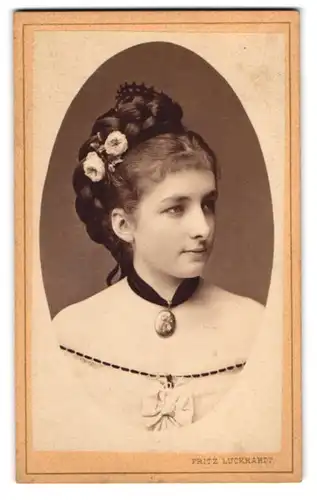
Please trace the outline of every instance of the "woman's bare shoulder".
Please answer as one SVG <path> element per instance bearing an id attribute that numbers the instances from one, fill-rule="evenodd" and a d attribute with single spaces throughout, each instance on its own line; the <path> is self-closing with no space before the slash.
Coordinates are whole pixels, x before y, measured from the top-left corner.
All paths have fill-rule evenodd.
<path id="1" fill-rule="evenodd" d="M 214 294 L 218 301 L 223 304 L 224 307 L 228 307 L 232 312 L 236 312 L 242 314 L 253 315 L 262 314 L 265 308 L 265 306 L 259 302 L 252 298 L 234 293 L 228 291 L 224 289 L 219 287 L 215 287 Z"/>
<path id="2" fill-rule="evenodd" d="M 120 281 L 116 284 L 93 295 L 79 302 L 70 305 L 60 311 L 52 320 L 52 326 L 60 344 L 72 346 L 75 348 L 86 344 L 86 340 L 93 337 L 92 333 L 101 327 L 104 327 L 106 332 L 108 326 L 111 324 L 114 313 L 118 308 L 119 297 L 122 296 L 122 291 L 124 287 L 124 283 Z"/>
<path id="3" fill-rule="evenodd" d="M 213 326 L 214 330 L 220 333 L 223 350 L 227 355 L 231 353 L 233 357 L 237 356 L 245 359 L 247 358 L 254 340 L 262 326 L 265 307 L 257 301 L 251 298 L 230 292 L 217 286 L 205 284 L 204 300 L 207 307 L 205 309 L 208 316 L 207 322 L 210 321 Z"/>
<path id="4" fill-rule="evenodd" d="M 213 284 L 204 281 L 203 290 L 204 299 L 208 305 L 213 306 L 224 313 L 226 312 L 231 315 L 236 314 L 244 316 L 254 316 L 261 315 L 265 309 L 264 305 L 252 298 L 234 293 Z"/>

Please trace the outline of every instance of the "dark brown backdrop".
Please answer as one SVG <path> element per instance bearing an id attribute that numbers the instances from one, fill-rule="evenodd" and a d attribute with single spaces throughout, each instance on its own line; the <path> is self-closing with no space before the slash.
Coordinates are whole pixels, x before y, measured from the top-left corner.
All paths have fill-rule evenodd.
<path id="1" fill-rule="evenodd" d="M 42 201 L 40 227 L 40 242 L 42 274 L 49 307 L 52 316 L 71 303 L 77 302 L 101 290 L 105 285 L 106 275 L 114 263 L 107 251 L 90 240 L 76 214 L 71 180 L 77 157 L 78 148 L 88 137 L 92 124 L 96 117 L 114 105 L 113 99 L 119 84 L 128 81 L 144 82 L 168 93 L 183 106 L 185 124 L 202 135 L 216 153 L 222 172 L 219 201 L 217 208 L 217 236 L 213 255 L 208 270 L 215 283 L 235 293 L 248 296 L 265 304 L 270 281 L 273 252 L 273 218 L 270 191 L 266 169 L 259 142 L 251 123 L 238 98 L 226 80 L 201 58 L 185 48 L 167 42 L 153 42 L 134 46 L 118 54 L 103 64 L 86 82 L 72 102 L 61 125 L 51 156 Z"/>

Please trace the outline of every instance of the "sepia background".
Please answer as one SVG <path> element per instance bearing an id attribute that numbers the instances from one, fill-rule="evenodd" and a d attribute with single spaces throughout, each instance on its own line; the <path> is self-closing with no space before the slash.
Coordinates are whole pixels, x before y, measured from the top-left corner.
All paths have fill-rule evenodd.
<path id="1" fill-rule="evenodd" d="M 32 446 L 37 450 L 148 450 L 148 445 L 130 432 L 128 436 L 108 432 L 103 417 L 92 404 L 83 411 L 83 394 L 60 359 L 57 345 L 50 326 L 51 316 L 67 302 L 74 300 L 83 280 L 88 280 L 86 294 L 95 287 L 97 276 L 105 277 L 108 263 L 101 257 L 100 268 L 93 261 L 87 262 L 88 242 L 84 241 L 84 229 L 78 221 L 69 229 L 62 219 L 62 206 L 69 210 L 70 179 L 77 140 L 84 140 L 89 130 L 89 120 L 99 113 L 99 102 L 88 97 L 81 102 L 95 102 L 95 109 L 85 110 L 87 119 L 78 136 L 69 129 L 70 150 L 56 139 L 62 122 L 69 107 L 89 77 L 111 57 L 132 46 L 148 42 L 169 42 L 193 51 L 213 67 L 232 86 L 230 106 L 236 106 L 236 119 L 244 121 L 246 133 L 235 145 L 241 158 L 233 164 L 233 151 L 227 152 L 220 132 L 210 128 L 210 139 L 218 135 L 218 148 L 223 157 L 223 184 L 227 199 L 231 199 L 236 181 L 241 187 L 249 178 L 260 190 L 253 193 L 253 184 L 243 188 L 247 199 L 238 207 L 222 205 L 222 217 L 227 229 L 222 241 L 225 256 L 218 280 L 227 279 L 232 291 L 244 290 L 264 302 L 269 287 L 265 317 L 253 354 L 236 387 L 210 420 L 209 435 L 197 443 L 195 434 L 186 444 L 189 450 L 219 452 L 216 442 L 223 436 L 228 440 L 244 436 L 244 451 L 272 452 L 280 450 L 282 435 L 283 303 L 283 279 L 285 128 L 285 69 L 284 36 L 277 33 L 212 33 L 106 32 L 98 31 L 37 31 L 33 39 L 32 111 L 32 263 L 32 364 L 31 368 L 32 406 Z M 184 100 L 194 121 L 193 126 L 199 132 L 201 124 L 194 99 L 182 99 L 181 89 L 185 92 L 188 76 L 184 75 L 185 85 L 180 87 L 175 99 Z M 245 254 L 239 249 L 240 262 L 235 261 L 232 251 L 224 247 L 229 234 L 239 237 L 249 252 Z M 269 181 L 274 219 L 274 246 L 271 281 L 269 283 L 270 263 L 273 235 L 266 175 Z M 73 249 L 74 259 L 70 256 L 67 246 L 69 230 L 74 231 L 80 242 L 80 249 Z M 237 208 L 249 221 L 240 235 L 240 219 L 231 215 Z M 109 95 L 104 96 L 106 110 L 118 82 L 112 81 Z M 250 276 L 237 272 L 240 263 L 246 270 L 249 264 L 255 274 Z M 52 177 L 66 183 L 58 193 L 54 191 Z M 160 450 L 170 449 L 171 444 L 163 439 L 153 447 Z M 238 130 L 230 130 L 230 122 L 221 124 L 234 140 Z M 253 170 L 248 158 L 243 161 L 249 148 L 256 165 Z M 253 206 L 261 207 L 260 212 L 247 213 L 250 200 Z M 57 298 L 53 274 L 64 298 Z M 174 450 L 185 450 L 181 442 L 172 444 Z M 60 221 L 54 223 L 54 202 Z M 222 82 L 223 92 L 230 96 L 230 89 Z M 165 92 L 175 93 L 166 81 Z M 71 164 L 64 165 L 63 150 Z M 285 421 L 283 431 L 290 433 Z M 66 425 L 75 414 L 71 427 Z M 206 93 L 198 96 L 202 103 Z M 241 108 L 236 96 L 241 102 L 247 116 Z M 261 288 L 252 285 L 261 281 Z M 247 262 L 248 255 L 252 255 L 251 262 Z M 75 221 L 68 211 L 69 220 Z M 208 75 L 215 74 L 209 68 Z M 50 235 L 49 223 L 53 223 Z M 89 81 L 85 87 L 90 90 Z M 89 254 L 93 260 L 96 254 Z"/>
<path id="2" fill-rule="evenodd" d="M 85 83 L 70 105 L 57 136 L 51 156 L 43 193 L 40 227 L 40 244 L 43 279 L 48 302 L 52 316 L 68 305 L 92 295 L 105 287 L 105 278 L 114 264 L 113 260 L 107 250 L 91 241 L 77 215 L 74 206 L 75 196 L 72 186 L 72 173 L 77 163 L 77 155 L 80 147 L 88 138 L 95 119 L 113 106 L 116 92 L 120 84 L 126 81 L 143 82 L 165 92 L 181 104 L 184 112 L 183 121 L 187 127 L 201 134 L 216 154 L 221 174 L 219 189 L 220 195 L 217 205 L 217 230 L 214 251 L 205 274 L 216 284 L 234 293 L 249 296 L 265 305 L 270 281 L 273 253 L 273 215 L 268 177 L 262 152 L 254 127 L 233 89 L 221 75 L 201 57 L 179 45 L 156 41 L 130 47 L 103 63 Z M 259 75 L 257 70 L 251 75 L 255 86 Z M 244 71 L 241 61 L 238 66 L 239 71 Z M 248 51 L 249 47 L 244 45 L 241 50 Z M 280 78 L 280 70 L 273 78 Z"/>

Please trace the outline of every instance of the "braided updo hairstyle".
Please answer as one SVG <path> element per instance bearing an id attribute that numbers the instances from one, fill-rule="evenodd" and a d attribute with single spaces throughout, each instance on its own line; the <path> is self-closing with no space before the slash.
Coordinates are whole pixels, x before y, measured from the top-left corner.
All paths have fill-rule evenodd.
<path id="1" fill-rule="evenodd" d="M 155 91 L 153 87 L 126 83 L 120 87 L 117 93 L 115 107 L 98 117 L 93 126 L 90 137 L 80 148 L 78 156 L 79 161 L 73 173 L 73 185 L 76 195 L 76 212 L 85 225 L 90 238 L 97 243 L 105 246 L 117 262 L 115 269 L 110 272 L 107 278 L 107 284 L 111 285 L 117 273 L 120 272 L 119 279 L 127 275 L 132 259 L 132 250 L 129 244 L 119 239 L 112 228 L 111 215 L 113 209 L 120 207 L 130 214 L 134 211 L 149 184 L 161 181 L 170 172 L 191 168 L 210 170 L 215 174 L 216 184 L 218 179 L 215 155 L 199 134 L 186 129 L 182 122 L 183 112 L 181 106 L 164 93 Z M 122 149 L 123 153 L 116 160 L 107 153 L 104 146 L 109 135 L 115 132 L 125 139 L 126 147 Z M 94 178 L 88 175 L 85 169 L 85 162 L 90 153 L 94 153 L 102 166 L 102 175 Z"/>

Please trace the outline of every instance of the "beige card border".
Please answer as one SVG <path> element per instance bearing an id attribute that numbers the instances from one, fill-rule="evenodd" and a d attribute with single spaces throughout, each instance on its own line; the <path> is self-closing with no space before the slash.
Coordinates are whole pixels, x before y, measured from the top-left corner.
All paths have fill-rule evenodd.
<path id="1" fill-rule="evenodd" d="M 59 12 L 18 12 L 14 13 L 15 153 L 15 333 L 16 397 L 16 478 L 18 482 L 56 483 L 71 482 L 282 482 L 296 482 L 302 479 L 301 426 L 301 277 L 300 244 L 300 163 L 299 108 L 299 14 L 296 10 L 284 11 L 145 11 Z M 263 459 L 261 464 L 232 465 L 226 466 L 225 470 L 210 471 L 210 465 L 190 464 L 189 457 L 194 454 L 157 453 L 57 452 L 36 452 L 31 449 L 30 411 L 31 407 L 30 378 L 30 279 L 30 258 L 29 243 L 31 239 L 30 215 L 31 201 L 32 74 L 32 37 L 35 30 L 58 30 L 63 29 L 153 31 L 236 32 L 284 32 L 288 49 L 285 64 L 289 77 L 286 81 L 287 103 L 286 107 L 285 176 L 285 232 L 284 236 L 285 258 L 284 296 L 285 300 L 284 325 L 283 424 L 282 451 L 268 456 L 259 453 L 252 455 Z M 122 469 L 107 473 L 100 472 L 114 465 L 123 454 L 127 461 Z M 214 456 L 226 458 L 227 454 L 199 454 L 201 458 Z M 290 436 L 286 431 L 287 427 L 293 429 Z M 139 472 L 131 472 L 131 464 Z"/>

